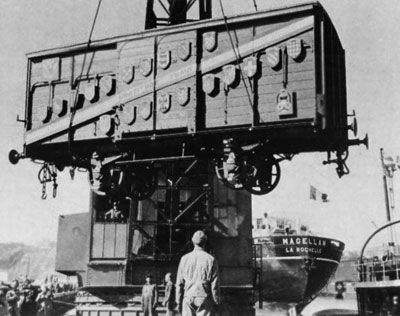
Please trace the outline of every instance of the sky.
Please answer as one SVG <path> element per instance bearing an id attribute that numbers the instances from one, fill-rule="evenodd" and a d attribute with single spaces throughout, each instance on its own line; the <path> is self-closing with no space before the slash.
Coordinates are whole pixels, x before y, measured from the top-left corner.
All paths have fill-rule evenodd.
<path id="1" fill-rule="evenodd" d="M 359 250 L 368 236 L 379 226 L 385 223 L 385 207 L 379 149 L 383 147 L 388 155 L 400 155 L 400 88 L 400 29 L 397 22 L 400 15 L 400 3 L 396 0 L 320 0 L 333 22 L 346 51 L 347 101 L 349 111 L 356 110 L 361 139 L 368 132 L 370 140 L 370 150 L 363 147 L 351 147 L 348 162 L 351 174 L 340 179 L 336 176 L 334 165 L 326 166 L 321 164 L 326 157 L 325 153 L 299 154 L 290 161 L 283 162 L 281 180 L 277 188 L 268 195 L 253 197 L 253 213 L 256 218 L 265 212 L 277 216 L 298 218 L 307 223 L 315 232 L 344 241 L 348 250 Z M 82 42 L 87 40 L 97 4 L 96 0 L 18 0 L 0 0 L 0 108 L 0 165 L 2 169 L 0 180 L 0 242 L 20 242 L 35 244 L 56 238 L 58 217 L 62 214 L 87 212 L 89 204 L 89 189 L 86 173 L 77 173 L 73 182 L 67 171 L 58 175 L 59 188 L 56 200 L 52 198 L 51 185 L 47 188 L 48 197 L 45 201 L 41 199 L 41 187 L 36 176 L 40 166 L 28 160 L 22 160 L 15 166 L 7 162 L 10 149 L 23 150 L 23 124 L 16 121 L 17 115 L 23 118 L 24 112 L 27 53 Z M 143 24 L 144 0 L 103 0 L 94 32 L 94 39 L 133 33 Z M 227 15 L 255 11 L 254 1 L 260 11 L 281 1 L 271 0 L 222 0 Z M 310 184 L 328 194 L 329 203 L 323 203 L 309 199 Z M 400 170 L 394 174 L 395 198 L 400 211 Z M 218 1 L 213 0 L 214 15 L 220 15 Z"/>

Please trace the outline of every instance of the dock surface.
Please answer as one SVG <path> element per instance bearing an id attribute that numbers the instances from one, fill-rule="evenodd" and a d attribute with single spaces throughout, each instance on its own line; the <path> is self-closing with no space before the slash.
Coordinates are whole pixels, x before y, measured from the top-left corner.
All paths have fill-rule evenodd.
<path id="1" fill-rule="evenodd" d="M 355 294 L 346 294 L 343 299 L 336 299 L 335 296 L 322 296 L 318 297 L 303 309 L 301 316 L 332 316 L 330 315 L 353 316 L 358 315 L 357 308 L 357 302 Z M 282 310 L 273 310 L 265 308 L 261 309 L 257 308 L 256 312 L 256 316 L 267 316 L 275 315 L 273 316 L 287 315 L 287 312 Z"/>

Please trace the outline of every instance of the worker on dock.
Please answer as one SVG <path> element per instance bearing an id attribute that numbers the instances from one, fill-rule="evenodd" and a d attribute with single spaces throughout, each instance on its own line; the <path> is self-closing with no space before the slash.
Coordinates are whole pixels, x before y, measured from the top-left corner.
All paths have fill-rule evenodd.
<path id="1" fill-rule="evenodd" d="M 158 300 L 158 290 L 157 285 L 153 283 L 151 274 L 147 274 L 149 275 L 146 275 L 146 282 L 143 287 L 142 290 L 142 302 L 143 316 L 155 316 L 155 310 Z"/>
<path id="2" fill-rule="evenodd" d="M 51 315 L 52 311 L 53 301 L 53 295 L 48 286 L 44 285 L 41 286 L 41 291 L 38 295 L 36 299 L 38 312 L 36 316 L 47 316 Z"/>
<path id="3" fill-rule="evenodd" d="M 8 316 L 7 303 L 6 298 L 6 294 L 9 289 L 9 285 L 8 287 L 2 280 L 0 283 L 0 316 Z"/>
<path id="4" fill-rule="evenodd" d="M 175 286 L 173 282 L 172 281 L 172 274 L 168 272 L 165 276 L 165 283 L 166 281 L 165 288 L 165 296 L 163 302 L 163 306 L 166 307 L 168 316 L 172 316 L 174 315 L 175 301 Z"/>
<path id="5" fill-rule="evenodd" d="M 192 241 L 194 245 L 194 250 L 181 258 L 178 269 L 176 288 L 176 298 L 179 310 L 183 316 L 194 316 L 198 315 L 205 316 L 210 316 L 215 315 L 217 309 L 220 302 L 219 271 L 216 259 L 204 250 L 207 241 L 207 237 L 203 231 L 196 231 L 192 237 Z"/>
<path id="6" fill-rule="evenodd" d="M 31 280 L 29 280 L 27 276 L 22 284 L 21 284 L 19 292 L 20 292 L 21 299 L 20 304 L 21 302 L 20 309 L 20 316 L 29 316 L 36 315 L 37 312 L 36 303 L 37 292 L 35 287 L 32 284 Z"/>
<path id="7" fill-rule="evenodd" d="M 19 316 L 20 314 L 18 303 L 20 299 L 19 292 L 19 284 L 18 280 L 13 280 L 11 283 L 11 289 L 7 291 L 6 298 L 8 305 L 8 312 L 9 316 Z"/>

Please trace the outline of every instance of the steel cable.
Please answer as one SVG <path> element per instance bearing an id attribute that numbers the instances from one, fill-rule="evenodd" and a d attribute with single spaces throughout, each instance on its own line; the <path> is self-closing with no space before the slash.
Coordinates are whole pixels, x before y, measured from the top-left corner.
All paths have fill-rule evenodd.
<path id="1" fill-rule="evenodd" d="M 74 99 L 70 121 L 68 129 L 68 150 L 71 154 L 72 150 L 71 150 L 73 139 L 73 131 L 72 133 L 73 122 L 77 109 L 77 104 L 79 93 L 80 84 L 80 80 L 78 80 L 77 83 L 76 89 L 76 93 Z M 91 40 L 97 19 L 101 4 L 102 0 L 99 0 L 94 18 L 92 24 L 91 28 L 87 42 L 84 55 L 80 74 L 78 78 L 82 78 L 84 70 L 88 53 L 90 48 Z M 73 87 L 73 82 L 71 84 Z"/>
<path id="2" fill-rule="evenodd" d="M 234 53 L 236 61 L 236 63 L 239 69 L 241 78 L 244 85 L 249 102 L 250 105 L 253 111 L 253 115 L 255 112 L 254 105 L 249 92 L 244 76 L 242 69 L 240 66 L 240 60 L 241 58 L 238 47 L 238 43 L 236 40 L 236 49 L 232 37 L 232 36 L 229 29 L 227 21 L 227 17 L 225 14 L 224 8 L 223 7 L 222 0 L 219 0 L 219 3 L 222 15 L 223 15 L 225 27 Z M 254 120 L 252 124 L 253 126 L 254 124 Z"/>

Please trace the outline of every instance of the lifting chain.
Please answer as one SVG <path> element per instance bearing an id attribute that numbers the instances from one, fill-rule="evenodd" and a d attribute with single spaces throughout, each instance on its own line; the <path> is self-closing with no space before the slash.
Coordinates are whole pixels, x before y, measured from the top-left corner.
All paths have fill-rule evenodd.
<path id="1" fill-rule="evenodd" d="M 338 149 L 336 152 L 336 159 L 331 159 L 331 152 L 327 151 L 327 160 L 323 161 L 323 165 L 334 163 L 338 165 L 337 166 L 336 171 L 340 179 L 343 175 L 346 175 L 350 173 L 350 171 L 348 167 L 347 166 L 346 161 L 348 157 L 348 149 L 344 150 Z"/>
<path id="2" fill-rule="evenodd" d="M 228 124 L 228 99 L 229 89 L 229 85 L 225 84 L 224 85 L 224 97 L 225 95 L 224 102 L 224 123 L 227 124 Z"/>
<path id="3" fill-rule="evenodd" d="M 121 124 L 120 118 L 116 113 L 113 117 L 115 126 L 118 128 Z"/>
<path id="4" fill-rule="evenodd" d="M 42 166 L 38 173 L 38 179 L 39 181 L 42 185 L 42 193 L 41 197 L 44 201 L 47 198 L 46 187 L 47 182 L 53 182 L 53 198 L 55 198 L 57 194 L 57 186 L 58 188 L 57 179 L 57 170 L 54 164 L 52 164 L 45 162 Z"/>

